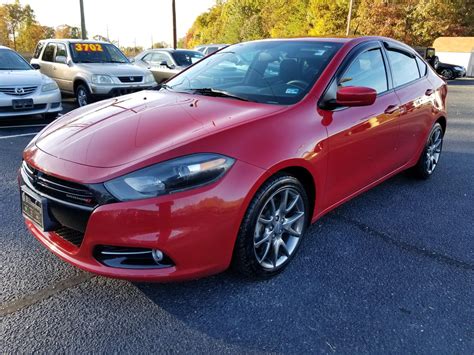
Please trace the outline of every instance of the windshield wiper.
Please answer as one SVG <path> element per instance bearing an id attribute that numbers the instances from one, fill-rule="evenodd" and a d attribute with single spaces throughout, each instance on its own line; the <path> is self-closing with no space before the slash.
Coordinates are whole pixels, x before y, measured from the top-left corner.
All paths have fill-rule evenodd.
<path id="1" fill-rule="evenodd" d="M 246 98 L 229 93 L 225 91 L 213 89 L 211 88 L 191 88 L 193 89 L 189 89 L 196 93 L 208 96 L 222 97 L 226 97 L 244 101 L 251 101 L 247 99 Z"/>

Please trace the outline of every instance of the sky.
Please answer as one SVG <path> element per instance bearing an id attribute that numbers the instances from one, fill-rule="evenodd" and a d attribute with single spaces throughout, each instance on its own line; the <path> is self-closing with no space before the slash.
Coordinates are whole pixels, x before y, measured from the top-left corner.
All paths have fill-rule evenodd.
<path id="1" fill-rule="evenodd" d="M 136 41 L 136 46 L 151 47 L 151 41 L 155 42 L 164 41 L 171 44 L 173 39 L 172 32 L 171 0 L 83 0 L 86 20 L 86 28 L 90 39 L 97 33 L 107 37 L 107 28 L 111 40 L 119 41 L 120 46 L 134 46 Z M 64 24 L 80 27 L 80 19 L 79 0 L 20 0 L 22 5 L 28 4 L 33 8 L 37 20 L 43 25 L 54 27 Z M 216 0 L 176 0 L 177 24 L 177 32 L 178 38 L 183 37 L 191 26 L 197 16 L 215 4 Z M 1 4 L 14 2 L 14 0 L 0 0 Z"/>

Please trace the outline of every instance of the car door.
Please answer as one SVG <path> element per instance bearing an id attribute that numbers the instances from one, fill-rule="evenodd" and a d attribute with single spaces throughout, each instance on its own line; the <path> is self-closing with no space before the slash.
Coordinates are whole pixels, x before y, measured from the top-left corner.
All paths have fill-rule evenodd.
<path id="1" fill-rule="evenodd" d="M 168 79 L 176 73 L 174 71 L 168 67 L 173 67 L 173 62 L 171 58 L 167 53 L 161 52 L 155 52 L 152 56 L 151 62 L 150 62 L 155 79 L 159 83 L 160 83 Z M 168 65 L 161 65 L 164 61 Z"/>
<path id="2" fill-rule="evenodd" d="M 41 73 L 53 79 L 55 79 L 53 70 L 55 55 L 56 48 L 56 44 L 54 43 L 48 43 L 45 48 L 42 55 L 41 59 L 40 68 Z"/>
<path id="3" fill-rule="evenodd" d="M 415 156 L 419 151 L 426 138 L 425 136 L 430 129 L 431 121 L 431 112 L 435 93 L 430 82 L 427 77 L 427 66 L 417 55 L 403 48 L 399 47 L 394 44 L 387 44 L 386 49 L 387 56 L 391 68 L 395 90 L 401 102 L 402 113 L 399 118 L 400 128 L 400 143 L 399 154 L 405 164 Z"/>
<path id="4" fill-rule="evenodd" d="M 391 78 L 388 71 L 387 60 L 379 42 L 368 44 L 357 47 L 354 53 L 351 52 L 332 83 L 334 92 L 340 87 L 353 86 L 369 87 L 376 90 L 377 96 L 374 103 L 369 106 L 355 107 L 338 107 L 333 110 L 322 111 L 323 117 L 327 127 L 329 152 L 327 169 L 326 207 L 336 204 L 392 172 L 400 166 L 400 160 L 398 154 L 399 125 L 398 121 L 400 101 L 392 88 Z"/>
<path id="5" fill-rule="evenodd" d="M 69 58 L 66 45 L 63 43 L 57 43 L 56 46 L 55 59 L 52 65 L 53 74 L 59 87 L 61 91 L 66 92 L 73 92 L 73 84 L 71 71 L 69 65 L 60 61 L 59 58 L 66 58 L 66 63 Z"/>

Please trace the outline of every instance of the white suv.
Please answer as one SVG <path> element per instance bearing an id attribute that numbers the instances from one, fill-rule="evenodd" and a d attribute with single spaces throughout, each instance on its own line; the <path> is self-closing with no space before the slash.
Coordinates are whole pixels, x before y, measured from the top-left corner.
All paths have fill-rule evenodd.
<path id="1" fill-rule="evenodd" d="M 41 114 L 47 118 L 55 118 L 62 109 L 61 102 L 61 95 L 56 83 L 52 80 L 38 71 L 33 69 L 24 58 L 14 51 L 6 47 L 0 46 L 0 118 L 17 116 Z"/>
<path id="2" fill-rule="evenodd" d="M 84 106 L 96 99 L 118 96 L 145 89 L 155 86 L 156 82 L 151 72 L 145 69 L 132 65 L 123 53 L 111 43 L 87 40 L 69 39 L 51 39 L 40 41 L 37 46 L 31 64 L 43 73 L 56 81 L 62 93 L 75 95 L 79 106 Z"/>

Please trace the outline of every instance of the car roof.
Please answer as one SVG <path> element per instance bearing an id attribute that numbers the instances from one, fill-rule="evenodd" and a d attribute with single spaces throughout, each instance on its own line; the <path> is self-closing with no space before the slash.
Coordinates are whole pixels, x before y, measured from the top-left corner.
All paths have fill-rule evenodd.
<path id="1" fill-rule="evenodd" d="M 11 48 L 1 45 L 0 44 L 0 49 L 2 49 L 13 50 Z"/>
<path id="2" fill-rule="evenodd" d="M 88 39 L 69 39 L 65 38 L 63 39 L 45 39 L 38 41 L 41 42 L 47 42 L 56 43 L 60 42 L 79 43 L 85 42 L 90 43 L 99 43 L 101 44 L 110 43 L 105 41 L 100 41 Z"/>

